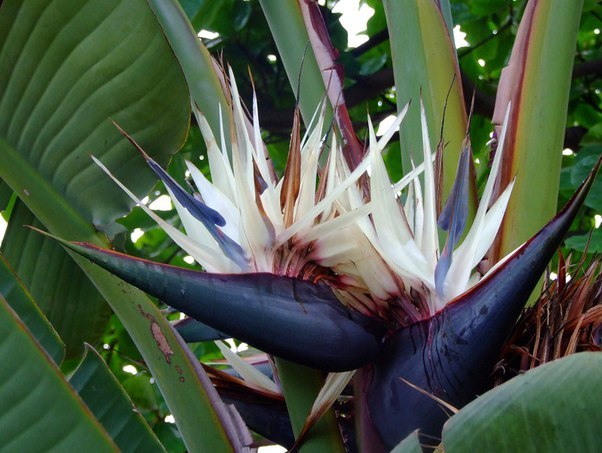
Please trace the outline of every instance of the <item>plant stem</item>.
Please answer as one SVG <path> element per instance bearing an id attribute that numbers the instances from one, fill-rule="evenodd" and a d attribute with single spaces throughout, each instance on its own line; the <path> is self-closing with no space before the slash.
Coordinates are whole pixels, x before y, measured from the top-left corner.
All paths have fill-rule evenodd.
<path id="1" fill-rule="evenodd" d="M 309 414 L 314 401 L 324 382 L 323 372 L 294 364 L 285 360 L 276 358 L 276 364 L 295 436 L 297 436 L 303 427 L 305 420 Z M 323 452 L 328 453 L 345 451 L 334 412 L 331 408 L 316 423 L 310 430 L 300 448 L 300 452 Z"/>

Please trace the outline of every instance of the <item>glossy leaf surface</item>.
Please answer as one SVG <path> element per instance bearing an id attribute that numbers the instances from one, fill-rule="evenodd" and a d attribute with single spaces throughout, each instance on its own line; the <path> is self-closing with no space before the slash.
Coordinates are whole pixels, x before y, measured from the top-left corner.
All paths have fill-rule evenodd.
<path id="1" fill-rule="evenodd" d="M 0 15 L 0 135 L 16 149 L 26 165 L 39 177 L 48 182 L 86 218 L 90 218 L 96 226 L 105 225 L 130 209 L 132 203 L 118 189 L 110 185 L 88 157 L 91 153 L 109 163 L 122 176 L 137 174 L 132 184 L 134 191 L 141 193 L 148 190 L 154 181 L 153 174 L 142 166 L 108 118 L 116 121 L 133 136 L 160 162 L 165 163 L 172 152 L 184 141 L 189 110 L 186 91 L 182 89 L 182 75 L 172 58 L 165 58 L 170 50 L 145 2 L 118 1 L 94 2 L 54 0 L 30 0 L 25 2 L 4 0 Z M 28 187 L 14 188 L 20 197 L 27 196 Z M 2 177 L 11 184 L 3 158 L 2 163 Z M 33 190 L 34 181 L 29 181 L 29 190 Z"/>
<path id="2" fill-rule="evenodd" d="M 576 41 L 583 4 L 582 0 L 567 2 L 561 0 L 529 1 L 524 12 L 509 61 L 501 76 L 497 96 L 493 122 L 500 125 L 508 102 L 512 102 L 512 110 L 506 140 L 507 144 L 500 188 L 516 177 L 516 182 L 495 250 L 494 259 L 498 259 L 513 250 L 539 230 L 556 211 L 563 143 Z"/>
<path id="3" fill-rule="evenodd" d="M 3 298 L 0 298 L 0 361 L 4 364 L 0 369 L 0 429 L 3 451 L 48 451 L 52 449 L 59 451 L 78 451 L 86 448 L 91 451 L 106 452 L 118 451 L 112 440 L 87 407 L 65 380 L 57 367 Z"/>
<path id="4" fill-rule="evenodd" d="M 486 393 L 468 405 L 446 423 L 443 432 L 444 449 L 450 453 L 472 451 L 521 452 L 598 451 L 600 446 L 599 429 L 594 421 L 602 418 L 602 387 L 599 379 L 602 372 L 602 354 L 595 352 L 584 352 L 548 363 L 517 377 Z"/>
<path id="5" fill-rule="evenodd" d="M 127 452 L 160 452 L 165 451 L 143 417 L 137 411 L 129 397 L 98 354 L 94 349 L 87 345 L 83 361 L 69 380 L 70 383 L 122 451 Z"/>
<path id="6" fill-rule="evenodd" d="M 433 148 L 438 144 L 443 123 L 443 142 L 446 146 L 443 167 L 443 201 L 451 190 L 467 126 L 467 115 L 465 107 L 459 67 L 449 24 L 446 20 L 449 9 L 449 1 L 390 0 L 383 2 L 390 36 L 392 58 L 396 87 L 398 112 L 411 100 L 417 102 L 421 96 L 426 107 L 430 142 Z M 420 153 L 422 137 L 415 132 L 420 130 L 420 117 L 417 111 L 410 111 L 407 118 L 400 127 L 400 135 L 404 172 L 407 173 L 412 167 L 412 158 L 418 165 L 422 160 Z M 471 211 L 476 204 L 476 187 L 472 179 L 469 190 Z"/>
<path id="7" fill-rule="evenodd" d="M 391 449 L 391 453 L 422 453 L 423 451 L 422 446 L 421 448 L 418 432 L 417 430 L 411 433 L 392 450 Z"/>
<path id="8" fill-rule="evenodd" d="M 80 357 L 84 350 L 84 342 L 96 345 L 100 342 L 110 315 L 110 309 L 101 295 L 93 284 L 61 246 L 46 238 L 42 238 L 34 232 L 24 227 L 24 225 L 42 226 L 21 200 L 17 200 L 13 209 L 8 227 L 1 248 L 6 257 L 32 294 L 42 311 L 59 334 L 66 346 L 66 359 Z"/>
<path id="9" fill-rule="evenodd" d="M 132 188 L 141 195 L 151 187 L 155 177 L 110 121 L 114 120 L 137 139 L 158 162 L 165 162 L 183 141 L 188 127 L 190 111 L 185 80 L 164 35 L 147 3 L 140 0 L 96 2 L 56 0 L 3 1 L 0 16 L 0 176 L 23 201 L 47 229 L 63 236 L 109 246 L 106 238 L 97 232 L 131 207 L 131 202 L 91 163 L 90 152 L 119 171 L 123 177 L 135 175 Z M 168 404 L 189 450 L 233 450 L 243 444 L 244 430 L 235 431 L 233 422 L 224 429 L 222 424 L 232 415 L 223 408 L 212 388 L 196 362 L 154 304 L 142 293 L 75 256 L 76 261 L 118 315 L 141 352 Z"/>
<path id="10" fill-rule="evenodd" d="M 61 363 L 65 354 L 65 347 L 57 333 L 53 327 L 48 321 L 32 297 L 30 293 L 8 263 L 3 255 L 0 255 L 0 293 L 23 322 L 32 334 L 57 365 Z"/>
<path id="11" fill-rule="evenodd" d="M 302 16 L 298 0 L 260 0 L 261 5 L 285 68 L 290 85 L 298 96 L 299 107 L 305 124 L 309 124 L 315 110 L 326 94 L 326 91 L 318 63 L 309 43 L 309 37 Z M 328 125 L 328 119 L 324 122 Z"/>
<path id="12" fill-rule="evenodd" d="M 220 119 L 220 108 L 223 115 L 227 115 L 230 110 L 224 94 L 220 80 L 220 75 L 209 52 L 197 37 L 179 3 L 175 0 L 148 0 L 149 5 L 152 9 L 167 38 L 187 81 L 191 99 L 199 108 L 207 119 L 214 133 L 218 136 L 221 124 Z M 229 121 L 223 121 L 224 135 L 228 138 L 230 125 Z M 141 142 L 134 136 L 137 142 Z M 142 146 L 146 150 L 146 146 Z"/>

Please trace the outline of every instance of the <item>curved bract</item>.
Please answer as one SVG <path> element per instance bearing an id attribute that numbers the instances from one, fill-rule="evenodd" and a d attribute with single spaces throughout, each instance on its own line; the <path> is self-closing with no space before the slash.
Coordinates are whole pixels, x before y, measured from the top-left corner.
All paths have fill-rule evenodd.
<path id="1" fill-rule="evenodd" d="M 340 371 L 360 368 L 373 359 L 379 352 L 382 327 L 378 322 L 344 307 L 335 296 L 328 286 L 292 278 L 263 273 L 245 274 L 212 274 L 151 262 L 83 243 L 60 242 L 126 281 L 153 295 L 172 307 L 218 330 L 276 356 L 304 365 L 326 371 Z"/>
<path id="2" fill-rule="evenodd" d="M 484 389 L 501 348 L 519 314 L 549 261 L 555 252 L 585 198 L 600 164 L 600 160 L 589 176 L 563 210 L 530 240 L 511 255 L 473 288 L 451 302 L 433 317 L 398 331 L 384 343 L 382 353 L 373 365 L 373 376 L 367 395 L 367 401 L 371 419 L 386 446 L 392 448 L 418 427 L 422 435 L 439 437 L 443 423 L 450 417 L 435 399 L 415 388 L 416 387 L 459 408 L 475 398 Z"/>
<path id="3" fill-rule="evenodd" d="M 247 385 L 237 377 L 233 376 L 227 371 L 218 370 L 209 366 L 205 366 L 222 400 L 227 404 L 233 404 L 249 428 L 262 436 L 275 442 L 280 445 L 290 449 L 295 440 L 283 395 L 278 395 Z"/>
<path id="4" fill-rule="evenodd" d="M 190 343 L 208 341 L 212 341 L 230 338 L 227 334 L 221 332 L 206 324 L 200 322 L 192 318 L 188 317 L 173 324 L 173 328 L 179 333 L 186 343 Z"/>

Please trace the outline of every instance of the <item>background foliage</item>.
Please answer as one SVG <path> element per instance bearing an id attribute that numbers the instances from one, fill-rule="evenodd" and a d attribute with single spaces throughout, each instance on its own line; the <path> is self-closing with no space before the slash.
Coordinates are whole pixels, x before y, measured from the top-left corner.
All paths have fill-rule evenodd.
<path id="1" fill-rule="evenodd" d="M 258 98 L 264 137 L 277 169 L 282 170 L 285 162 L 294 105 L 293 93 L 258 1 L 228 0 L 179 0 L 187 15 L 212 54 L 232 66 L 244 99 L 250 102 L 252 89 L 251 74 Z M 507 62 L 525 1 L 506 0 L 452 0 L 453 24 L 459 27 L 468 45 L 458 50 L 467 103 L 474 94 L 474 114 L 470 130 L 479 183 L 487 176 L 490 149 L 487 144 L 490 137 L 494 98 L 501 71 Z M 602 4 L 593 0 L 586 0 L 578 38 L 566 130 L 559 205 L 564 204 L 602 152 L 602 52 L 600 31 L 602 27 Z M 360 0 L 360 4 L 368 7 L 374 12 L 367 22 L 366 41 L 358 47 L 349 48 L 347 32 L 340 23 L 340 15 L 331 11 L 338 1 L 321 2 L 334 45 L 340 50 L 339 61 L 344 67 L 346 78 L 345 95 L 353 123 L 360 139 L 366 134 L 366 111 L 376 123 L 396 112 L 391 56 L 381 0 Z M 168 451 L 185 451 L 174 424 L 170 422 L 168 409 L 148 371 L 144 368 L 141 356 L 118 319 L 113 315 L 107 323 L 101 315 L 94 326 L 104 332 L 101 341 L 95 346 Z M 181 251 L 138 207 L 118 222 L 125 228 L 117 234 L 114 245 L 130 254 L 182 266 L 191 266 Z M 593 255 L 602 251 L 602 228 L 594 229 L 602 220 L 602 179 L 598 178 L 587 200 L 585 213 L 573 226 L 565 242 L 565 253 Z M 184 174 L 184 159 L 192 160 L 207 173 L 204 145 L 197 126 L 193 122 L 187 142 L 169 165 L 170 174 L 181 181 Z M 385 153 L 391 176 L 398 178 L 402 172 L 398 141 L 394 137 Z M 209 344 L 198 344 L 193 351 L 205 361 L 220 359 L 217 348 Z M 0 191 L 6 217 L 11 215 L 27 216 L 27 213 L 13 212 L 8 191 Z M 160 183 L 149 193 L 149 204 L 160 198 L 166 191 Z M 174 208 L 157 211 L 164 218 L 177 225 L 178 219 Z M 83 351 L 67 351 L 72 360 L 62 365 L 66 370 L 78 360 Z"/>

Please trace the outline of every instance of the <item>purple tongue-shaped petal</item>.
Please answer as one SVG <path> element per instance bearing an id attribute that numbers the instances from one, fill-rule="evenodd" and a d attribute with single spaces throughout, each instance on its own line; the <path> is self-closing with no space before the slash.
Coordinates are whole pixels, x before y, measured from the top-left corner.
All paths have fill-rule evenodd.
<path id="1" fill-rule="evenodd" d="M 362 367 L 376 357 L 380 349 L 383 327 L 379 322 L 344 307 L 335 296 L 328 286 L 291 278 L 262 273 L 246 274 L 214 274 L 186 269 L 139 259 L 84 243 L 72 243 L 56 238 L 64 245 L 104 268 L 115 275 L 145 291 L 187 315 L 218 330 L 276 356 L 307 366 L 327 371 L 344 371 Z"/>
<path id="2" fill-rule="evenodd" d="M 146 155 L 148 165 L 163 182 L 172 192 L 180 204 L 187 209 L 190 214 L 205 225 L 206 224 L 222 227 L 226 225 L 225 219 L 216 211 L 210 208 L 200 201 L 195 198 L 183 189 L 162 167 Z"/>
<path id="3" fill-rule="evenodd" d="M 600 165 L 600 159 L 592 172 L 563 210 L 541 230 L 487 277 L 466 293 L 452 301 L 433 317 L 398 331 L 385 342 L 382 352 L 373 366 L 373 375 L 366 398 L 370 417 L 385 446 L 392 448 L 418 427 L 425 436 L 440 437 L 442 425 L 448 417 L 444 410 L 431 398 L 408 385 L 404 380 L 456 407 L 461 407 L 473 399 L 485 388 L 500 350 L 520 312 L 583 202 Z M 433 443 L 431 439 L 425 437 L 424 441 Z"/>

